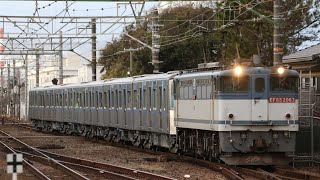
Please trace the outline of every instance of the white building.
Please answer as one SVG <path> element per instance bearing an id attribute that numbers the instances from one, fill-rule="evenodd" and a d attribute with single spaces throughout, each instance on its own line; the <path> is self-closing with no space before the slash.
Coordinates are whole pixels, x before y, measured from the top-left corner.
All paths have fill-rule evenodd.
<path id="1" fill-rule="evenodd" d="M 91 65 L 84 62 L 81 57 L 74 54 L 68 54 L 64 60 L 63 65 L 63 83 L 65 84 L 72 83 L 76 83 L 87 82 L 92 80 L 92 70 Z M 40 61 L 39 80 L 39 86 L 42 87 L 52 85 L 52 81 L 54 78 L 59 79 L 59 64 L 58 57 L 54 57 L 46 57 Z M 28 89 L 32 89 L 32 88 L 36 87 L 36 75 L 35 68 L 31 68 L 33 69 L 29 71 L 28 78 Z M 103 66 L 97 66 L 97 79 L 100 79 L 101 74 L 99 73 Z M 31 63 L 34 64 L 36 63 Z"/>
<path id="2" fill-rule="evenodd" d="M 92 69 L 90 64 L 79 56 L 72 53 L 73 54 L 66 54 L 63 64 L 63 78 L 64 76 L 63 83 L 65 84 L 72 83 L 76 83 L 87 82 L 92 80 Z M 59 64 L 58 57 L 54 56 L 43 56 L 39 61 L 40 66 L 39 75 L 39 86 L 42 87 L 53 85 L 51 80 L 55 78 L 59 80 Z M 28 90 L 36 87 L 36 81 L 35 60 L 35 56 L 30 56 L 28 63 Z M 20 103 L 21 101 L 20 111 L 20 115 L 21 119 L 25 119 L 26 110 L 25 99 L 27 97 L 24 91 L 23 87 L 20 94 L 21 96 Z M 96 73 L 97 71 L 97 80 L 99 80 L 101 76 L 100 71 L 104 66 L 97 66 Z M 23 79 L 25 79 L 23 73 Z"/>

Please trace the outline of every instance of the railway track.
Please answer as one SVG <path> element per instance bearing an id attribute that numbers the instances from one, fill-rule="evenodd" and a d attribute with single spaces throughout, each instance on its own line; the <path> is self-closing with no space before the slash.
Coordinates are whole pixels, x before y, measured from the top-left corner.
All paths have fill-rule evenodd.
<path id="1" fill-rule="evenodd" d="M 35 148 L 12 136 L 0 130 L 0 134 L 8 137 L 7 140 L 11 140 L 20 144 L 24 146 L 27 151 L 22 151 L 16 150 L 12 148 L 8 145 L 1 141 L 0 142 L 2 144 L 9 150 L 14 153 L 20 152 L 24 154 L 24 160 L 26 163 L 34 161 L 55 168 L 62 170 L 65 173 L 72 177 L 72 179 L 91 179 L 83 174 L 94 174 L 96 179 L 116 179 L 125 180 L 144 179 L 167 180 L 173 180 L 171 178 L 150 173 L 122 167 L 85 160 L 51 153 L 41 150 Z M 42 172 L 33 166 L 31 171 L 40 179 L 51 179 Z M 73 170 L 77 169 L 78 171 Z M 72 167 L 73 169 L 69 168 Z M 86 173 L 79 173 L 84 172 Z"/>
<path id="2" fill-rule="evenodd" d="M 292 170 L 283 169 L 275 167 L 272 171 L 268 171 L 261 169 L 252 169 L 240 167 L 236 167 L 230 166 L 224 164 L 193 158 L 195 157 L 183 156 L 179 155 L 170 153 L 139 148 L 134 146 L 116 143 L 107 142 L 103 140 L 91 139 L 95 142 L 106 144 L 112 146 L 129 149 L 136 151 L 150 154 L 155 155 L 159 157 L 158 159 L 163 159 L 181 161 L 187 162 L 209 168 L 217 172 L 219 172 L 227 178 L 232 180 L 255 179 L 260 179 L 281 180 L 279 179 L 288 180 L 308 179 L 313 180 L 320 179 L 320 176 L 308 174 L 303 173 Z M 97 164 L 91 164 L 95 162 L 92 162 L 83 160 L 84 166 L 90 166 L 99 169 L 100 167 L 99 163 Z M 53 156 L 53 158 L 59 158 L 59 156 L 64 157 L 60 155 L 41 150 L 44 153 L 49 156 Z M 33 128 L 25 124 L 19 126 L 27 129 L 39 131 L 39 130 Z M 71 162 L 76 164 L 77 162 L 82 160 L 76 159 L 70 160 Z M 58 159 L 63 162 L 65 159 Z M 72 158 L 67 156 L 64 158 Z M 138 176 L 139 178 L 144 176 Z"/>

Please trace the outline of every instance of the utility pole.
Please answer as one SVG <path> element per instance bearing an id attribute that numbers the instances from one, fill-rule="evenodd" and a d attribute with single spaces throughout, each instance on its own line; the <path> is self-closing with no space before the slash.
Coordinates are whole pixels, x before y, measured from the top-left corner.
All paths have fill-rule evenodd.
<path id="1" fill-rule="evenodd" d="M 59 84 L 63 84 L 63 44 L 62 35 L 62 31 L 59 31 L 59 38 L 60 36 L 59 41 Z"/>
<path id="2" fill-rule="evenodd" d="M 133 56 L 131 48 L 132 50 L 131 41 L 132 40 L 129 40 L 130 48 L 130 52 L 129 50 L 130 56 L 130 76 L 133 76 Z"/>
<path id="3" fill-rule="evenodd" d="M 91 26 L 92 34 L 92 61 L 91 63 L 92 67 L 92 81 L 96 81 L 96 63 L 97 65 L 96 56 L 96 19 L 92 19 L 91 25 L 92 27 Z"/>
<path id="4" fill-rule="evenodd" d="M 39 62 L 40 56 L 39 54 L 36 54 L 36 87 L 39 87 L 39 72 L 40 66 Z"/>
<path id="5" fill-rule="evenodd" d="M 25 119 L 27 122 L 28 118 L 28 55 L 26 55 L 25 58 Z"/>
<path id="6" fill-rule="evenodd" d="M 281 27 L 283 23 L 283 16 L 281 15 L 282 11 L 282 0 L 274 0 L 273 10 L 274 16 L 274 26 L 273 45 L 273 65 L 275 66 L 280 65 L 282 64 L 283 46 L 282 40 L 283 34 L 281 29 L 282 29 Z"/>
<path id="7" fill-rule="evenodd" d="M 0 91 L 1 89 L 0 95 L 1 93 L 1 100 L 0 98 L 1 104 L 1 110 L 0 114 L 3 115 L 3 99 L 4 101 L 3 94 L 3 77 L 4 79 L 3 74 L 3 68 L 2 66 L 0 70 L 1 72 L 1 87 Z"/>
<path id="8" fill-rule="evenodd" d="M 11 112 L 11 94 L 10 79 L 10 64 L 8 61 L 7 69 L 8 67 L 8 72 L 7 76 L 8 76 L 7 82 L 7 86 L 8 100 L 8 110 L 7 114 L 10 115 L 11 115 L 10 110 Z"/>
<path id="9" fill-rule="evenodd" d="M 160 41 L 159 28 L 160 27 L 159 22 L 159 16 L 158 11 L 157 9 L 153 9 L 151 14 L 152 22 L 151 28 L 152 32 L 152 64 L 154 67 L 153 73 L 159 73 L 159 63 L 162 63 L 159 61 L 160 43 L 159 45 Z"/>
<path id="10" fill-rule="evenodd" d="M 17 60 L 13 59 L 13 84 L 12 82 L 13 86 L 11 87 L 15 88 L 16 82 L 15 84 L 16 76 L 16 61 Z M 16 99 L 16 93 L 13 88 L 13 115 L 15 121 L 16 119 L 15 120 L 16 115 L 15 112 L 16 108 L 15 110 L 16 106 L 15 107 Z"/>

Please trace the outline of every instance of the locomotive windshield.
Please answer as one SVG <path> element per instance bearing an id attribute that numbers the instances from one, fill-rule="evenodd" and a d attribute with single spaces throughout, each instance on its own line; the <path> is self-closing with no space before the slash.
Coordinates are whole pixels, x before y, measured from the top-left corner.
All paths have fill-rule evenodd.
<path id="1" fill-rule="evenodd" d="M 248 92 L 249 86 L 249 78 L 248 76 L 238 77 L 226 76 L 224 76 L 220 78 L 219 91 L 224 92 L 230 93 L 237 92 Z"/>
<path id="2" fill-rule="evenodd" d="M 286 77 L 272 76 L 270 77 L 271 91 L 274 92 L 298 92 L 298 77 Z"/>

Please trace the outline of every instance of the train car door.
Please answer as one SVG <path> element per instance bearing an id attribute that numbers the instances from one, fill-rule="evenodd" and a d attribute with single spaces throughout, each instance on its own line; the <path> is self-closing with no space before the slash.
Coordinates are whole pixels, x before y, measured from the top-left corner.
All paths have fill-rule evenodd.
<path id="1" fill-rule="evenodd" d="M 152 99 L 151 104 L 152 102 L 151 111 L 151 122 L 152 120 L 151 126 L 154 131 L 159 131 L 160 125 L 159 103 L 160 92 L 161 86 L 157 84 L 161 83 L 157 81 L 152 81 L 152 86 L 151 95 Z"/>
<path id="2" fill-rule="evenodd" d="M 119 89 L 117 85 L 112 85 L 110 89 L 111 89 L 111 99 L 112 103 L 111 114 L 111 122 L 113 127 L 116 127 L 118 123 L 118 89 Z"/>
<path id="3" fill-rule="evenodd" d="M 251 116 L 252 122 L 253 124 L 257 124 L 262 123 L 268 121 L 268 111 L 267 86 L 267 75 L 259 74 L 253 74 L 252 77 L 252 88 L 251 86 L 252 92 L 252 109 Z"/>
<path id="4" fill-rule="evenodd" d="M 141 106 L 140 106 L 142 102 L 141 101 L 142 94 L 141 93 L 141 83 L 133 83 L 133 129 L 139 129 L 141 126 L 140 121 L 141 123 Z"/>
<path id="5" fill-rule="evenodd" d="M 111 97 L 110 86 L 105 86 L 103 87 L 104 99 L 104 105 L 103 122 L 103 126 L 109 126 L 111 124 L 110 111 Z"/>
<path id="6" fill-rule="evenodd" d="M 98 107 L 97 111 L 98 123 L 99 126 L 103 126 L 103 115 L 104 111 L 103 106 L 104 108 L 103 104 L 104 106 L 103 99 L 104 101 L 103 91 L 103 87 L 101 86 L 99 87 L 98 88 L 98 100 L 97 98 Z"/>
<path id="7" fill-rule="evenodd" d="M 163 80 L 161 84 L 162 86 L 161 90 L 160 103 L 160 129 L 162 132 L 166 132 L 169 133 L 169 125 L 168 104 L 167 100 L 168 98 L 168 80 Z"/>
<path id="8" fill-rule="evenodd" d="M 150 84 L 145 81 L 143 81 L 142 83 L 141 81 L 142 89 L 142 99 L 143 103 L 142 114 L 141 114 L 142 116 L 141 129 L 148 129 L 149 125 L 149 116 L 148 118 L 149 112 L 149 106 L 151 95 L 149 95 L 149 88 L 151 92 L 151 88 L 148 87 L 149 85 Z"/>
<path id="9" fill-rule="evenodd" d="M 126 84 L 127 94 L 127 101 L 126 106 L 127 106 L 125 110 L 126 110 L 125 113 L 126 111 L 125 116 L 126 114 L 125 121 L 125 125 L 127 129 L 133 129 L 133 102 L 134 98 L 136 98 L 137 93 L 133 91 L 132 83 L 131 82 Z"/>

